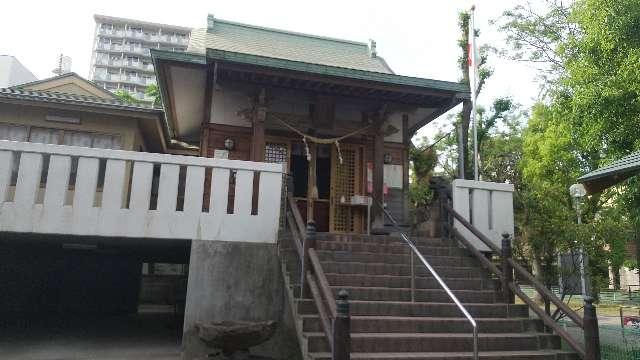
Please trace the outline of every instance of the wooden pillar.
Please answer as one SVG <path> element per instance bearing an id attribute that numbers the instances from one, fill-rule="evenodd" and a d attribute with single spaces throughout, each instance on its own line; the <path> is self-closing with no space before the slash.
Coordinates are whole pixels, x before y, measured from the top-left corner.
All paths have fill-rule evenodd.
<path id="1" fill-rule="evenodd" d="M 266 100 L 266 91 L 263 87 L 257 100 L 252 118 L 253 125 L 252 130 L 252 135 L 251 154 L 250 159 L 253 161 L 257 161 L 261 162 L 265 160 L 265 123 L 267 111 Z"/>
<path id="2" fill-rule="evenodd" d="M 408 127 L 409 118 L 408 114 L 403 114 L 402 119 L 402 136 L 404 148 L 402 152 L 403 156 L 402 162 L 403 168 L 403 220 L 408 223 L 409 215 L 409 182 L 410 184 L 409 173 L 410 164 L 409 157 L 409 153 L 411 145 L 411 135 L 409 132 L 409 125 Z"/>
<path id="3" fill-rule="evenodd" d="M 200 156 L 208 157 L 209 139 L 209 125 L 211 121 L 212 111 L 212 104 L 213 90 L 215 86 L 215 82 L 217 69 L 217 63 L 208 64 L 204 95 L 204 112 L 201 124 Z"/>
<path id="4" fill-rule="evenodd" d="M 599 331 L 598 320 L 595 306 L 593 305 L 594 299 L 588 295 L 584 299 L 584 329 L 585 351 L 585 360 L 601 360 L 601 353 L 599 335 Z"/>
<path id="5" fill-rule="evenodd" d="M 316 168 L 317 146 L 314 142 L 307 142 L 310 154 L 310 160 L 308 166 L 307 198 L 307 224 L 314 224 L 314 228 L 315 226 L 314 209 L 315 201 L 318 197 L 316 185 Z"/>
<path id="6" fill-rule="evenodd" d="M 337 313 L 332 325 L 332 360 L 350 360 L 351 341 L 350 334 L 350 308 L 347 291 L 343 289 L 339 292 L 336 302 Z"/>
<path id="7" fill-rule="evenodd" d="M 514 281 L 513 273 L 513 269 L 509 261 L 512 256 L 512 250 L 511 243 L 510 234 L 506 232 L 502 234 L 501 249 L 502 266 L 501 271 L 502 271 L 501 284 L 503 295 L 503 299 L 504 303 L 510 304 L 514 304 L 515 300 L 515 296 L 509 285 Z"/>
<path id="8" fill-rule="evenodd" d="M 373 163 L 373 177 L 372 181 L 373 185 L 373 197 L 375 202 L 377 202 L 372 208 L 372 216 L 373 220 L 372 229 L 374 233 L 378 233 L 384 230 L 384 215 L 382 210 L 380 207 L 384 203 L 383 192 L 384 181 L 383 177 L 384 161 L 384 134 L 382 129 L 384 121 L 384 117 L 378 117 L 375 124 L 373 136 L 374 138 L 373 144 L 374 148 Z"/>

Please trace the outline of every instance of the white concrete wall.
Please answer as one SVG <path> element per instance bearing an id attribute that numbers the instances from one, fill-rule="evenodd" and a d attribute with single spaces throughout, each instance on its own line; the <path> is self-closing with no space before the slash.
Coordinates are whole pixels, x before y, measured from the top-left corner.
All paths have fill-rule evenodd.
<path id="1" fill-rule="evenodd" d="M 478 181 L 457 179 L 452 182 L 453 209 L 469 221 L 499 247 L 501 246 L 502 233 L 507 232 L 513 237 L 514 229 L 513 192 L 515 187 L 511 184 L 497 183 Z M 454 221 L 454 227 L 459 231 L 477 248 L 481 251 L 490 251 L 487 246 L 458 221 Z"/>
<path id="2" fill-rule="evenodd" d="M 89 235 L 144 238 L 155 238 L 275 243 L 279 218 L 280 199 L 283 165 L 275 164 L 99 149 L 6 141 L 0 141 L 0 231 L 54 234 Z M 150 210 L 154 164 L 160 166 L 157 209 Z M 179 189 L 179 172 L 181 167 L 187 168 L 184 189 L 184 209 L 176 211 Z M 227 214 L 230 175 L 235 172 L 235 195 L 233 214 Z M 253 177 L 260 173 L 257 214 L 252 216 Z M 72 189 L 68 188 L 72 169 L 72 158 L 78 159 L 75 183 Z M 205 196 L 205 173 L 211 169 L 211 197 Z M 41 184 L 43 160 L 49 154 L 49 161 L 46 184 Z M 64 205 L 68 190 L 73 190 L 73 199 L 70 205 Z M 15 194 L 11 195 L 12 179 L 15 169 L 18 173 L 15 182 Z M 43 203 L 38 203 L 36 194 L 44 187 Z M 209 211 L 203 211 L 203 199 L 210 199 Z M 98 188 L 101 169 L 105 174 L 102 189 Z M 133 169 L 129 182 L 128 168 Z"/>

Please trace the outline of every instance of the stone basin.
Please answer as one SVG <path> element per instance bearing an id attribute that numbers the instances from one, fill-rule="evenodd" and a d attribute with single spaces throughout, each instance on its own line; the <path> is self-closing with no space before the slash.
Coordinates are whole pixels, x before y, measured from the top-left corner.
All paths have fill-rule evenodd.
<path id="1" fill-rule="evenodd" d="M 215 323 L 201 324 L 196 324 L 196 328 L 198 336 L 208 347 L 222 350 L 223 355 L 228 356 L 232 356 L 236 353 L 242 357 L 241 353 L 248 353 L 249 348 L 260 344 L 271 338 L 275 332 L 277 323 L 273 321 L 251 322 L 247 321 L 224 321 Z"/>

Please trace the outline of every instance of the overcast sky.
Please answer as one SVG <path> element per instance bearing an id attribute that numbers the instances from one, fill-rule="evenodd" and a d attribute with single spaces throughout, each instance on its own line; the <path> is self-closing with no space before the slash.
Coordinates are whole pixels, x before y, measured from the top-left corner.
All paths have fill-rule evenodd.
<path id="1" fill-rule="evenodd" d="M 40 79 L 52 76 L 51 70 L 55 67 L 57 57 L 61 52 L 73 58 L 72 70 L 84 77 L 88 76 L 94 32 L 94 13 L 192 27 L 205 27 L 208 12 L 222 19 L 301 32 L 366 42 L 370 39 L 376 40 L 378 52 L 398 74 L 453 81 L 457 81 L 460 75 L 457 66 L 459 50 L 456 44 L 459 34 L 457 23 L 457 13 L 476 4 L 476 26 L 481 32 L 479 42 L 499 47 L 503 44 L 503 35 L 489 25 L 489 20 L 497 18 L 504 10 L 517 4 L 518 0 L 451 0 L 447 1 L 425 0 L 416 1 L 332 0 L 314 1 L 290 0 L 249 1 L 245 0 L 207 1 L 181 0 L 177 1 L 115 0 L 91 1 L 45 1 L 20 0 L 6 2 L 0 15 L 0 54 L 13 55 Z M 480 103 L 489 105 L 495 97 L 510 96 L 525 106 L 530 106 L 537 95 L 537 86 L 533 80 L 535 71 L 527 65 L 493 57 L 491 64 L 496 70 L 479 99 Z M 432 133 L 435 125 L 429 125 L 422 133 Z"/>

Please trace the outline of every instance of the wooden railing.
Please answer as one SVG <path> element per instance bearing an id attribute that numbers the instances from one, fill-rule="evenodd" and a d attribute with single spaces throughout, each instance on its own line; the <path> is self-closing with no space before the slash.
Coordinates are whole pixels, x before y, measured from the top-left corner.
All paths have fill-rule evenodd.
<path id="1" fill-rule="evenodd" d="M 539 281 L 522 266 L 513 259 L 512 255 L 510 234 L 506 233 L 502 235 L 501 249 L 484 234 L 453 209 L 450 203 L 450 193 L 441 186 L 435 188 L 439 195 L 443 235 L 447 234 L 456 239 L 476 257 L 484 267 L 497 276 L 500 280 L 504 303 L 514 304 L 516 295 L 533 310 L 546 326 L 552 329 L 584 360 L 600 360 L 599 334 L 596 311 L 592 298 L 584 297 L 584 313 L 583 318 L 578 314 Z M 493 263 L 453 226 L 454 218 L 490 249 L 493 254 L 499 256 L 502 264 L 500 269 Z M 563 329 L 551 315 L 549 304 L 554 304 L 559 312 L 563 313 L 584 331 L 584 346 L 575 337 Z M 514 279 L 514 272 L 518 278 L 523 279 L 530 283 L 543 299 L 546 305 L 544 310 L 540 308 L 537 303 L 521 290 Z"/>
<path id="2" fill-rule="evenodd" d="M 344 289 L 340 291 L 336 301 L 326 276 L 322 268 L 320 260 L 316 251 L 316 235 L 314 223 L 309 223 L 305 226 L 301 215 L 294 198 L 290 194 L 287 198 L 286 215 L 288 228 L 301 263 L 300 288 L 302 298 L 312 298 L 317 307 L 320 323 L 330 345 L 332 353 L 332 360 L 350 360 L 350 320 L 348 294 Z"/>

